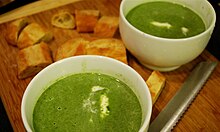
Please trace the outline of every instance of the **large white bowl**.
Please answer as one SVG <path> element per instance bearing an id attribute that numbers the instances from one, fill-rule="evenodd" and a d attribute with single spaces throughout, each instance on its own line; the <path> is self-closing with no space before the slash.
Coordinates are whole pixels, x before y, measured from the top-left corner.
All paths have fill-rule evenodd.
<path id="1" fill-rule="evenodd" d="M 127 49 L 145 66 L 149 68 L 154 70 L 165 71 L 170 71 L 176 69 L 182 65 L 187 63 L 191 61 L 200 55 L 207 45 L 213 31 L 215 25 L 216 19 L 216 15 L 214 9 L 211 5 L 207 0 L 122 0 L 120 7 L 120 11 L 119 28 L 122 39 L 124 42 Z M 196 12 L 203 20 L 206 26 L 206 30 L 202 33 L 198 35 L 192 37 L 179 39 L 170 39 L 153 36 L 145 33 L 139 30 L 133 26 L 127 21 L 125 17 L 129 11 L 138 5 L 148 2 L 152 2 L 153 1 L 163 1 L 174 2 L 179 4 L 184 5 L 189 8 Z"/>
<path id="2" fill-rule="evenodd" d="M 52 83 L 57 79 L 64 76 L 76 73 L 94 72 L 106 74 L 119 79 L 125 83 L 131 88 L 138 98 L 141 105 L 142 111 L 142 125 L 139 131 L 147 131 L 149 125 L 152 109 L 152 102 L 150 93 L 148 88 L 145 82 L 142 78 L 137 72 L 127 65 L 119 61 L 107 57 L 99 56 L 86 55 L 84 56 L 76 56 L 61 60 L 50 65 L 37 74 L 31 81 L 27 87 L 23 96 L 22 101 L 21 108 L 21 112 L 23 123 L 27 131 L 33 131 L 33 113 L 34 107 L 37 101 L 40 96 L 45 90 L 46 86 L 50 85 Z"/>

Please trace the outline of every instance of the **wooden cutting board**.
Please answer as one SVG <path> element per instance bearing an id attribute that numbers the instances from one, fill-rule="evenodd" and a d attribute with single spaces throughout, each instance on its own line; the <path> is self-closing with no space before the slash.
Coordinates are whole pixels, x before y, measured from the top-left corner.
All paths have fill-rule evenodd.
<path id="1" fill-rule="evenodd" d="M 22 97 L 27 85 L 31 81 L 32 77 L 20 81 L 17 77 L 17 70 L 16 55 L 18 51 L 17 48 L 7 44 L 6 40 L 4 38 L 5 28 L 7 23 L 6 21 L 12 20 L 10 12 L 9 14 L 2 16 L 6 19 L 1 20 L 6 22 L 0 25 L 0 95 L 11 123 L 14 131 L 25 131 L 21 118 L 21 101 Z M 173 131 L 220 131 L 220 87 L 220 66 L 219 64 L 197 97 L 189 108 L 176 126 Z M 28 17 L 31 21 L 39 23 L 39 24 L 48 28 L 54 33 L 54 40 L 49 43 L 50 46 L 53 51 L 57 48 L 57 46 L 74 37 L 81 36 L 90 38 L 90 34 L 80 34 L 73 30 L 66 30 L 53 27 L 50 22 L 52 15 L 59 11 L 63 10 L 67 10 L 73 13 L 75 9 L 96 9 L 100 11 L 102 15 L 118 16 L 119 12 L 119 8 L 120 0 L 88 0 L 80 1 L 76 0 L 76 2 L 72 3 L 67 3 L 67 0 L 58 0 L 58 3 L 54 4 L 57 6 L 47 6 L 44 4 L 48 2 L 37 3 L 37 8 L 22 8 L 29 11 L 28 13 L 24 11 L 19 14 L 19 17 L 28 15 Z M 219 61 L 209 53 L 209 52 L 205 50 L 200 56 L 193 61 L 172 72 L 167 72 L 163 73 L 167 80 L 166 85 L 160 96 L 157 101 L 153 107 L 152 118 L 151 120 L 153 120 L 173 96 L 183 83 L 196 64 L 202 61 L 210 60 L 215 61 Z M 144 67 L 128 52 L 128 59 L 129 65 L 135 69 L 146 81 L 152 71 Z M 115 38 L 120 38 L 119 32 L 117 32 Z M 30 15 L 36 12 L 41 12 L 33 15 Z M 60 7 L 56 7 L 60 5 L 64 5 Z M 19 8 L 18 12 L 22 12 Z M 56 2 L 54 1 L 48 0 L 51 2 Z M 54 7 L 58 8 L 50 9 Z"/>

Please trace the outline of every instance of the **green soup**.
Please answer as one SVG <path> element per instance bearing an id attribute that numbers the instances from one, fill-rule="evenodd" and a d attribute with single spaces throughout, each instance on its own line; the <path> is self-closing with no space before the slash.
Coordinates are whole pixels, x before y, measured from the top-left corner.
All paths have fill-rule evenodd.
<path id="1" fill-rule="evenodd" d="M 136 96 L 130 88 L 126 84 L 119 80 L 110 76 L 102 74 L 94 73 L 81 73 L 68 76 L 64 78 L 60 79 L 53 84 L 48 87 L 43 93 L 38 100 L 35 106 L 33 114 L 33 122 L 35 131 L 40 131 L 44 132 L 51 131 L 65 131 L 96 132 L 109 132 L 107 131 L 113 132 L 117 131 L 124 132 L 132 131 L 133 132 L 140 130 L 142 116 L 141 107 L 139 102 Z"/>
<path id="2" fill-rule="evenodd" d="M 178 4 L 167 2 L 149 2 L 140 5 L 134 8 L 126 15 L 126 19 L 135 27 L 140 30 L 144 32 L 155 36 L 167 38 L 185 38 L 197 35 L 205 31 L 205 25 L 202 19 L 194 12 L 188 8 L 184 6 Z"/>

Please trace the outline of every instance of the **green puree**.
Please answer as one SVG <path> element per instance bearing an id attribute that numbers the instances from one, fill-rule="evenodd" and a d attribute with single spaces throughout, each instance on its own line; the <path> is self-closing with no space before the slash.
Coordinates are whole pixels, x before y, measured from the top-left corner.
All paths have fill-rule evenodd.
<path id="1" fill-rule="evenodd" d="M 135 27 L 144 32 L 155 36 L 167 38 L 185 38 L 189 37 L 194 36 L 201 33 L 205 30 L 205 25 L 202 19 L 194 12 L 188 8 L 185 7 L 181 5 L 168 2 L 148 2 L 150 3 L 145 3 L 138 6 L 134 8 L 127 14 L 126 19 Z"/>
<path id="2" fill-rule="evenodd" d="M 96 132 L 102 131 L 103 132 L 114 132 L 118 131 L 123 132 L 127 132 L 131 131 L 134 132 L 139 130 L 141 123 L 142 116 L 141 107 L 139 102 L 137 98 L 130 88 L 125 84 L 117 79 L 103 74 L 93 73 L 81 73 L 77 74 L 71 75 L 57 81 L 46 89 L 38 100 L 35 107 L 33 115 L 33 122 L 35 131 L 40 131 L 44 132 L 51 131 L 58 131 L 62 132 L 65 131 Z"/>

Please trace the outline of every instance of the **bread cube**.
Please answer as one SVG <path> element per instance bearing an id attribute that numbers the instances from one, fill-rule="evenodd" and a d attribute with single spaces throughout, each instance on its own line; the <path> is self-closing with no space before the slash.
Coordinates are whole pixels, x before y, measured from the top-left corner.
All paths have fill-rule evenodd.
<path id="1" fill-rule="evenodd" d="M 102 16 L 98 21 L 94 29 L 94 32 L 95 36 L 102 37 L 113 37 L 118 28 L 119 23 L 119 19 L 118 17 L 110 16 Z"/>
<path id="2" fill-rule="evenodd" d="M 41 42 L 42 41 L 46 42 L 50 41 L 53 37 L 52 32 L 49 31 L 45 28 L 36 23 L 32 23 L 30 24 L 23 29 L 18 38 L 18 42 L 17 44 L 18 48 L 22 49 L 33 45 Z"/>
<path id="3" fill-rule="evenodd" d="M 63 44 L 59 46 L 57 50 L 55 55 L 55 59 L 53 60 L 57 61 L 68 57 L 80 55 L 84 55 L 86 53 L 85 49 L 85 45 L 89 43 L 90 42 L 83 38 L 74 38 L 70 40 L 69 40 Z"/>
<path id="4" fill-rule="evenodd" d="M 74 29 L 75 27 L 75 19 L 71 13 L 66 11 L 61 11 L 63 12 L 59 12 L 53 16 L 51 22 L 53 26 L 66 29 Z"/>
<path id="5" fill-rule="evenodd" d="M 154 104 L 159 96 L 161 92 L 165 85 L 166 78 L 158 71 L 153 71 L 150 76 L 146 82 L 149 88 L 152 98 L 152 103 Z"/>
<path id="6" fill-rule="evenodd" d="M 112 38 L 106 38 L 104 39 L 99 39 L 92 41 L 86 45 L 86 54 L 89 55 L 98 55 L 110 57 L 118 60 L 125 63 L 125 64 L 129 64 L 127 62 L 126 49 L 123 42 L 121 40 Z"/>
<path id="7" fill-rule="evenodd" d="M 23 29 L 24 27 L 28 25 L 28 19 L 26 18 L 22 18 L 15 20 L 7 24 L 7 28 L 5 36 L 6 41 L 10 44 L 16 46 L 17 46 L 17 40 L 20 33 Z"/>
<path id="8" fill-rule="evenodd" d="M 50 49 L 46 43 L 42 42 L 40 43 L 23 49 L 18 52 L 17 60 L 18 68 L 18 77 L 19 79 L 23 79 L 34 75 L 38 73 L 40 71 L 47 66 L 52 63 L 51 52 L 50 54 Z"/>
<path id="9" fill-rule="evenodd" d="M 75 16 L 76 24 L 76 28 L 78 32 L 93 32 L 94 30 L 94 28 L 98 20 L 99 16 L 99 11 L 97 10 L 75 10 Z"/>

